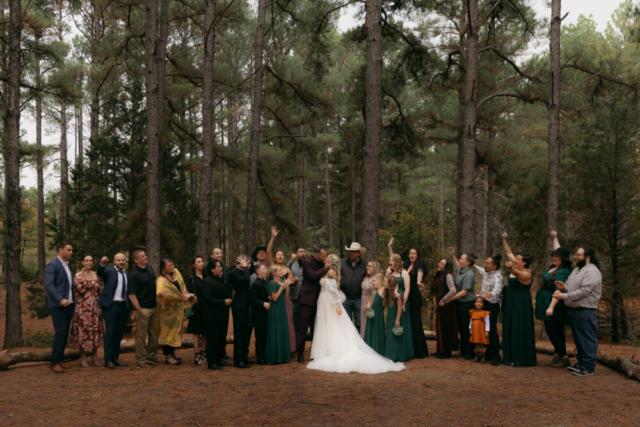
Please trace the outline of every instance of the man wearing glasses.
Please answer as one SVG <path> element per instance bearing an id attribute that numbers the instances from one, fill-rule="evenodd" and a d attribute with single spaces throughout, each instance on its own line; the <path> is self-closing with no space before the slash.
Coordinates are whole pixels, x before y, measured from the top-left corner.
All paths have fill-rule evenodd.
<path id="1" fill-rule="evenodd" d="M 598 348 L 597 325 L 597 311 L 602 289 L 602 276 L 598 266 L 594 250 L 586 245 L 577 250 L 574 256 L 577 268 L 575 268 L 565 283 L 557 281 L 556 284 L 560 290 L 555 292 L 553 297 L 559 300 L 563 300 L 567 308 L 571 323 L 572 332 L 577 351 L 578 363 L 567 368 L 576 376 L 587 376 L 594 375 Z"/>

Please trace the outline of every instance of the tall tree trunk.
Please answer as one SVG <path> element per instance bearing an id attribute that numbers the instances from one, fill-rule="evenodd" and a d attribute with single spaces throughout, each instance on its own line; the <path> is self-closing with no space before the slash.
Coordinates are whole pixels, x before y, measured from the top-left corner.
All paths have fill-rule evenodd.
<path id="1" fill-rule="evenodd" d="M 161 11 L 159 19 L 158 12 L 158 0 L 147 0 L 145 46 L 147 126 L 147 210 L 146 249 L 149 261 L 158 272 L 160 256 L 160 217 L 161 205 L 160 201 L 161 185 L 161 160 L 160 131 L 164 115 L 163 110 L 164 90 L 164 63 L 165 65 L 168 21 L 168 12 L 169 0 L 161 0 Z"/>
<path id="2" fill-rule="evenodd" d="M 263 53 L 266 7 L 267 9 L 267 0 L 258 0 L 258 17 L 256 35 L 254 49 L 254 64 L 256 71 L 255 76 L 251 119 L 249 164 L 245 225 L 245 250 L 248 254 L 255 245 L 255 230 L 257 193 L 258 169 L 258 162 L 260 139 L 261 118 L 263 105 L 263 79 L 264 75 L 263 62 Z"/>
<path id="3" fill-rule="evenodd" d="M 381 157 L 382 105 L 382 47 L 381 14 L 382 4 L 381 0 L 368 0 L 366 4 L 366 12 L 365 25 L 367 29 L 367 54 L 365 114 L 366 112 L 362 200 L 362 243 L 368 250 L 368 257 L 372 260 L 378 260 L 378 250 L 380 187 L 379 182 Z"/>
<path id="4" fill-rule="evenodd" d="M 92 26 L 91 31 L 92 36 L 90 52 L 91 70 L 89 78 L 89 85 L 91 93 L 90 114 L 90 133 L 91 145 L 95 144 L 100 132 L 100 75 L 98 69 L 100 69 L 100 61 L 98 49 L 102 36 L 101 26 L 100 13 L 97 9 L 97 1 L 91 1 Z M 93 156 L 90 161 L 90 169 L 95 170 L 98 166 L 98 161 L 97 156 Z M 90 197 L 95 196 L 98 190 L 95 183 L 92 183 L 90 191 Z"/>
<path id="5" fill-rule="evenodd" d="M 550 62 L 551 86 L 549 103 L 548 107 L 549 119 L 549 138 L 548 183 L 547 218 L 547 223 L 549 231 L 557 230 L 558 226 L 559 202 L 560 183 L 559 178 L 560 148 L 560 100 L 561 78 L 560 46 L 561 26 L 561 0 L 552 0 L 551 5 L 550 54 Z M 547 249 L 551 251 L 553 244 L 553 240 L 548 234 L 547 241 Z"/>
<path id="6" fill-rule="evenodd" d="M 383 202 L 382 225 L 382 229 L 387 230 L 388 230 L 389 214 L 389 203 L 385 200 Z M 384 168 L 384 175 L 383 182 L 385 194 L 388 190 L 388 168 Z"/>
<path id="7" fill-rule="evenodd" d="M 487 168 L 484 183 L 485 205 L 483 215 L 483 253 L 485 258 L 489 257 L 493 255 L 493 242 L 494 204 L 494 196 L 495 186 L 494 179 L 489 168 Z M 492 156 L 493 150 L 493 145 L 495 137 L 495 132 L 490 129 L 489 138 L 489 143 L 487 151 L 490 157 Z"/>
<path id="8" fill-rule="evenodd" d="M 204 35 L 203 80 L 202 96 L 203 136 L 202 142 L 203 152 L 203 158 L 201 167 L 198 230 L 196 253 L 205 255 L 208 251 L 207 246 L 210 228 L 213 228 L 212 216 L 213 198 L 213 171 L 215 126 L 214 115 L 214 94 L 213 79 L 214 57 L 214 34 L 215 0 L 206 0 Z"/>
<path id="9" fill-rule="evenodd" d="M 356 241 L 356 234 L 357 229 L 356 220 L 356 190 L 357 184 L 355 170 L 355 154 L 354 145 L 352 142 L 351 146 L 350 161 L 351 159 L 349 170 L 350 168 L 350 179 L 351 183 L 350 188 L 350 221 L 351 225 L 350 230 L 350 236 L 352 242 Z"/>
<path id="10" fill-rule="evenodd" d="M 60 197 L 59 220 L 59 228 L 62 234 L 66 238 L 69 232 L 69 201 L 68 197 L 69 191 L 69 171 L 68 154 L 67 131 L 67 108 L 66 103 L 63 99 L 60 104 L 60 130 L 61 134 L 60 143 Z"/>
<path id="11" fill-rule="evenodd" d="M 334 247 L 333 222 L 332 208 L 330 183 L 329 176 L 329 152 L 327 147 L 325 152 L 324 169 L 325 191 L 325 211 L 327 228 L 328 236 L 328 248 L 331 249 Z"/>
<path id="12" fill-rule="evenodd" d="M 439 235 L 440 243 L 440 247 L 443 252 L 446 248 L 445 246 L 444 223 L 444 187 L 443 180 L 444 179 L 440 178 L 439 183 L 439 215 L 440 237 Z"/>
<path id="13" fill-rule="evenodd" d="M 42 136 L 42 99 L 39 90 L 42 86 L 42 78 L 39 57 L 36 61 L 36 86 L 37 90 L 36 97 L 36 110 L 35 114 L 36 122 L 37 172 L 37 196 L 38 200 L 37 213 L 37 223 L 38 235 L 37 248 L 38 272 L 43 275 L 46 264 L 45 239 L 45 220 L 44 197 L 43 157 Z M 40 36 L 36 36 L 36 44 L 39 44 Z"/>
<path id="14" fill-rule="evenodd" d="M 298 217 L 297 224 L 300 231 L 300 235 L 303 237 L 306 226 L 306 180 L 305 176 L 307 160 L 306 154 L 302 153 L 298 159 L 299 163 L 299 172 L 300 174 L 298 180 Z M 305 130 L 304 126 L 301 126 L 301 136 L 305 136 Z"/>
<path id="15" fill-rule="evenodd" d="M 234 186 L 235 176 L 233 170 L 228 168 L 226 193 L 227 195 L 227 210 L 228 247 L 227 258 L 232 259 L 240 254 L 238 237 L 239 233 L 239 222 L 237 217 L 238 206 L 238 202 L 235 195 Z M 227 103 L 228 114 L 227 121 L 227 131 L 228 149 L 231 157 L 235 157 L 237 150 L 235 127 L 236 118 L 235 111 L 235 105 L 229 96 Z M 230 59 L 228 59 L 228 64 L 230 69 Z"/>
<path id="16" fill-rule="evenodd" d="M 318 210 L 317 202 L 318 194 L 318 184 L 317 180 L 313 180 L 310 190 L 311 190 L 311 221 L 313 227 L 317 227 L 319 223 Z"/>
<path id="17" fill-rule="evenodd" d="M 21 37 L 22 33 L 21 4 L 20 0 L 9 0 L 9 48 L 7 77 L 8 81 L 8 99 L 6 128 L 7 137 L 4 154 L 5 164 L 5 210 L 6 214 L 5 225 L 5 260 L 6 264 L 4 285 L 6 290 L 6 322 L 4 342 L 4 349 L 19 347 L 23 346 L 23 336 L 21 312 L 20 250 L 21 246 L 21 201 L 19 148 L 20 128 L 20 87 L 21 65 Z"/>
<path id="18" fill-rule="evenodd" d="M 466 34 L 467 40 L 465 77 L 464 110 L 462 133 L 462 137 L 459 141 L 459 162 L 458 166 L 459 194 L 459 216 L 458 220 L 459 248 L 459 253 L 474 253 L 476 232 L 475 224 L 476 206 L 474 190 L 475 182 L 476 154 L 477 99 L 478 54 L 479 22 L 477 0 L 467 0 L 467 29 Z"/>

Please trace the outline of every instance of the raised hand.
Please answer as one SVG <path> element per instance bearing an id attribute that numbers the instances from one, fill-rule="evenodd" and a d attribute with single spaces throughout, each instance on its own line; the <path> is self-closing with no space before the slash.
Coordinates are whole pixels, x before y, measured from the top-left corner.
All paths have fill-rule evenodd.
<path id="1" fill-rule="evenodd" d="M 502 234 L 502 238 L 503 240 L 507 240 L 509 236 L 508 235 L 506 232 Z"/>
<path id="2" fill-rule="evenodd" d="M 247 259 L 245 257 L 241 256 L 240 255 L 237 259 L 237 263 L 242 267 L 244 268 L 247 267 Z"/>
<path id="3" fill-rule="evenodd" d="M 101 265 L 105 265 L 109 262 L 109 258 L 105 256 L 103 257 L 102 258 L 100 263 Z"/>
<path id="4" fill-rule="evenodd" d="M 388 243 L 388 247 L 392 247 L 394 242 L 394 237 L 391 237 Z"/>
<path id="5" fill-rule="evenodd" d="M 297 258 L 297 256 L 294 252 L 292 255 L 291 253 L 290 260 L 292 262 L 294 262 Z"/>
<path id="6" fill-rule="evenodd" d="M 225 299 L 224 302 L 225 300 L 225 305 L 230 306 L 232 303 L 232 299 Z"/>
<path id="7" fill-rule="evenodd" d="M 514 263 L 512 261 L 508 261 L 506 264 L 507 268 L 511 269 L 512 267 L 513 269 Z"/>
<path id="8" fill-rule="evenodd" d="M 557 232 L 555 231 L 551 231 L 550 234 L 551 238 L 556 239 L 557 237 Z"/>
<path id="9" fill-rule="evenodd" d="M 279 230 L 278 230 L 277 226 L 273 225 L 271 227 L 271 235 L 274 239 L 279 234 Z"/>

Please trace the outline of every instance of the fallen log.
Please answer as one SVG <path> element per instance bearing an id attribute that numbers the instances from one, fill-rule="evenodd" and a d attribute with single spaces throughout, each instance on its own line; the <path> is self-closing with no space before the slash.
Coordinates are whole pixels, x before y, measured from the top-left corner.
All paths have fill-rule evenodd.
<path id="1" fill-rule="evenodd" d="M 7 350 L 0 352 L 0 371 L 7 370 L 9 366 L 19 363 L 40 362 L 49 362 L 51 358 L 52 349 L 38 351 L 26 351 L 10 352 Z M 121 341 L 121 353 L 130 353 L 135 351 L 135 341 Z M 64 355 L 64 361 L 75 360 L 80 358 L 80 351 L 66 349 Z M 182 339 L 182 348 L 193 348 L 193 341 L 191 337 L 186 337 Z M 233 343 L 233 336 L 227 336 L 227 343 Z M 86 354 L 89 355 L 88 351 Z"/>
<path id="2" fill-rule="evenodd" d="M 598 363 L 602 364 L 626 375 L 630 379 L 634 379 L 640 382 L 640 363 L 634 358 L 635 354 L 632 358 L 612 356 L 606 353 L 600 352 L 597 357 Z"/>

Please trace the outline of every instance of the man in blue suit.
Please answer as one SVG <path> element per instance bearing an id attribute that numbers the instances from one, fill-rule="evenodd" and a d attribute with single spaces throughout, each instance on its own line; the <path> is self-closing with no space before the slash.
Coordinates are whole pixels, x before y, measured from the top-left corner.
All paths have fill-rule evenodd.
<path id="1" fill-rule="evenodd" d="M 116 366 L 127 366 L 126 363 L 119 361 L 120 346 L 127 320 L 129 316 L 130 310 L 127 303 L 128 299 L 128 285 L 129 277 L 124 269 L 126 264 L 126 258 L 124 254 L 119 253 L 114 256 L 114 265 L 111 267 L 105 267 L 109 260 L 108 257 L 103 257 L 97 271 L 98 276 L 104 280 L 104 286 L 97 303 L 101 306 L 106 330 L 104 341 L 105 367 L 111 369 L 116 369 Z"/>
<path id="2" fill-rule="evenodd" d="M 56 373 L 64 373 L 64 369 L 70 369 L 70 367 L 62 363 L 64 356 L 64 351 L 67 343 L 74 311 L 74 300 L 73 277 L 69 265 L 69 261 L 73 253 L 73 248 L 71 244 L 67 242 L 62 242 L 57 246 L 58 252 L 58 256 L 48 263 L 44 270 L 45 296 L 45 301 L 52 318 L 55 333 L 52 346 L 51 367 L 52 371 Z"/>

